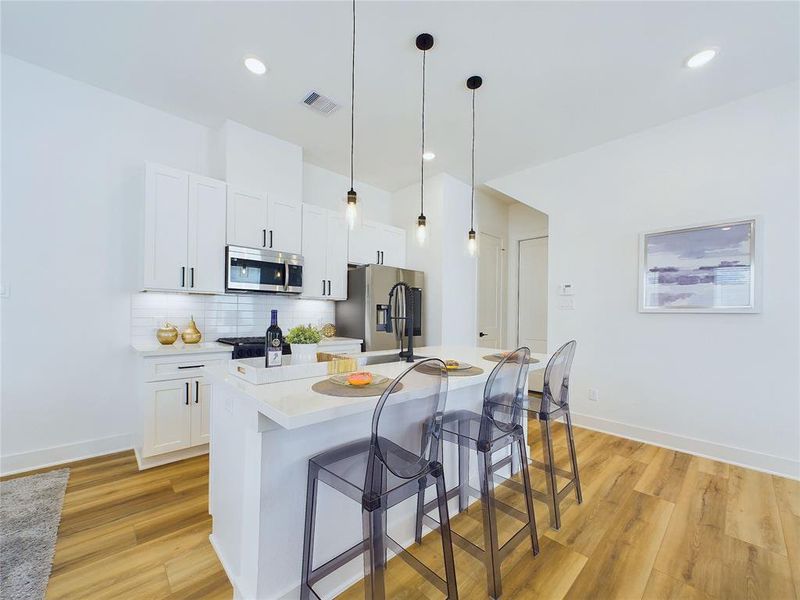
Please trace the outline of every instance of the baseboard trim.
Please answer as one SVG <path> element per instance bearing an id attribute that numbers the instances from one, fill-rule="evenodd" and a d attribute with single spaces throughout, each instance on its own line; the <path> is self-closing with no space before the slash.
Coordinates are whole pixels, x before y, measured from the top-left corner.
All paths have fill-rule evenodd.
<path id="1" fill-rule="evenodd" d="M 674 434 L 583 414 L 571 412 L 573 423 L 578 426 L 659 446 L 767 473 L 800 480 L 800 462 L 781 457 Z"/>
<path id="2" fill-rule="evenodd" d="M 64 463 L 77 461 L 122 451 L 129 450 L 133 447 L 131 434 L 122 434 L 105 438 L 101 438 L 26 452 L 8 455 L 0 457 L 0 475 L 4 476 L 59 465 Z"/>
<path id="3" fill-rule="evenodd" d="M 137 465 L 140 471 L 194 457 L 209 453 L 209 443 L 150 457 L 144 457 L 141 453 L 141 448 L 135 447 L 134 449 Z"/>

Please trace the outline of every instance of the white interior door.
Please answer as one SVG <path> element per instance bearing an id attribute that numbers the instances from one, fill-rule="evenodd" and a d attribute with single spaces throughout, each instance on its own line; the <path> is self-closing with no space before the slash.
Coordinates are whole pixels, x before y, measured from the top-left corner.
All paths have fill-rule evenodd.
<path id="1" fill-rule="evenodd" d="M 547 351 L 547 317 L 548 313 L 547 298 L 548 238 L 543 237 L 519 241 L 519 280 L 518 329 L 519 344 L 530 347 L 532 352 L 538 352 L 543 353 Z"/>
<path id="2" fill-rule="evenodd" d="M 188 234 L 189 272 L 187 286 L 190 291 L 218 293 L 224 293 L 225 267 L 225 252 L 226 186 L 224 182 L 195 175 L 189 175 L 189 221 Z"/>
<path id="3" fill-rule="evenodd" d="M 502 302 L 503 270 L 502 239 L 480 231 L 479 236 L 477 308 L 478 318 L 478 346 L 493 348 L 502 348 L 502 321 L 503 309 Z"/>
<path id="4" fill-rule="evenodd" d="M 328 210 L 308 204 L 304 204 L 302 208 L 302 253 L 304 260 L 303 287 L 304 290 L 302 296 L 306 298 L 325 298 L 327 290 L 326 282 L 327 276 L 327 246 L 326 242 L 328 226 Z"/>
<path id="5" fill-rule="evenodd" d="M 188 247 L 188 173 L 181 171 L 149 163 L 146 167 L 144 288 L 149 289 L 187 290 Z"/>
<path id="6" fill-rule="evenodd" d="M 227 244 L 253 248 L 267 248 L 268 238 L 267 226 L 268 204 L 265 196 L 244 191 L 229 187 L 227 198 Z"/>
<path id="7" fill-rule="evenodd" d="M 328 211 L 327 222 L 327 233 L 326 266 L 327 278 L 330 282 L 329 289 L 329 298 L 339 300 L 347 299 L 347 273 L 348 251 L 348 228 L 344 215 L 336 212 Z"/>

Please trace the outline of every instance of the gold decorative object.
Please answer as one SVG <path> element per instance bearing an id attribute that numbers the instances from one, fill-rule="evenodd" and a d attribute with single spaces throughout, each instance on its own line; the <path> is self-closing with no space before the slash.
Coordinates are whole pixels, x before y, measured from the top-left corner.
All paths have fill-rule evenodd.
<path id="1" fill-rule="evenodd" d="M 326 338 L 330 338 L 336 336 L 336 330 L 335 325 L 331 323 L 327 323 L 321 327 L 321 334 Z"/>
<path id="2" fill-rule="evenodd" d="M 181 337 L 185 344 L 194 344 L 200 342 L 202 338 L 202 334 L 198 329 L 194 321 L 193 316 L 191 316 L 189 324 L 186 329 L 182 332 Z"/>
<path id="3" fill-rule="evenodd" d="M 165 345 L 171 345 L 178 339 L 178 330 L 175 326 L 168 322 L 165 322 L 157 331 L 157 338 L 160 344 Z"/>

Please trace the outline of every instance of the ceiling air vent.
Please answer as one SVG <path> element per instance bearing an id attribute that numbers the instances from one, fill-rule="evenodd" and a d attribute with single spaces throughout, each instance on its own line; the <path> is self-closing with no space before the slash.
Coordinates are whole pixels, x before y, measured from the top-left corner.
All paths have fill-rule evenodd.
<path id="1" fill-rule="evenodd" d="M 324 115 L 329 115 L 340 107 L 333 100 L 314 91 L 310 91 L 304 98 L 302 102 L 310 108 Z"/>

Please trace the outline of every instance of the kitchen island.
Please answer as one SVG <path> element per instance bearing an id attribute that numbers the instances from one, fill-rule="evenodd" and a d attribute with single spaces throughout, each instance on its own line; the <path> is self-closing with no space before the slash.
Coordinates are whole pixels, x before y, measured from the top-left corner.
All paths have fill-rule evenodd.
<path id="1" fill-rule="evenodd" d="M 226 365 L 215 365 L 204 370 L 213 387 L 211 422 L 210 491 L 209 510 L 213 518 L 211 542 L 234 588 L 235 597 L 260 600 L 299 597 L 307 469 L 309 457 L 351 441 L 369 437 L 372 415 L 379 396 L 360 398 L 333 397 L 316 393 L 310 387 L 329 376 L 315 376 L 261 385 L 252 384 L 231 373 Z M 361 540 L 361 506 L 324 485 L 320 487 L 315 540 L 315 566 L 320 564 Z M 499 351 L 482 347 L 421 347 L 414 352 L 420 356 L 459 360 L 484 369 L 482 374 L 468 377 L 450 376 L 446 410 L 465 409 L 480 412 L 484 385 L 496 363 L 482 357 Z M 393 537 L 405 545 L 413 543 L 414 502 L 412 498 L 390 511 L 389 529 Z M 322 597 L 332 597 L 363 576 L 363 562 L 356 559 L 315 587 Z M 411 365 L 401 360 L 364 368 L 393 379 Z M 448 488 L 453 485 L 455 450 L 445 443 L 444 464 Z M 548 356 L 535 353 L 531 370 L 544 368 Z M 397 354 L 396 350 L 358 354 L 363 357 Z"/>

